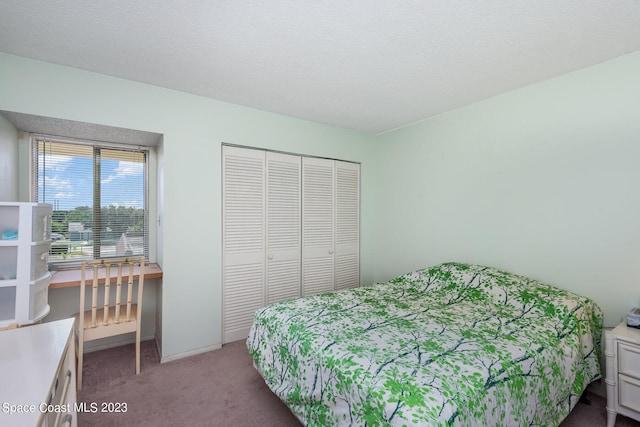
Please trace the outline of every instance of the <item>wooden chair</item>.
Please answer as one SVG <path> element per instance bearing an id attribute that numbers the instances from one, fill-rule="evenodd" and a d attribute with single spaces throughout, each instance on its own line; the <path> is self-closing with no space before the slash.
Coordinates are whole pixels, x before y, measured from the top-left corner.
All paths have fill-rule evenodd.
<path id="1" fill-rule="evenodd" d="M 81 390 L 82 384 L 83 350 L 84 342 L 127 333 L 135 332 L 136 338 L 136 376 L 140 371 L 140 343 L 142 304 L 145 260 L 143 256 L 138 258 L 120 258 L 86 261 L 82 263 L 80 293 L 80 311 L 76 316 L 78 344 L 78 360 L 77 389 Z M 138 267 L 137 275 L 138 279 L 137 302 L 133 302 L 134 267 Z M 85 291 L 87 283 L 91 283 L 91 308 L 86 303 Z M 123 272 L 123 265 L 125 270 L 126 295 L 126 302 L 122 304 Z M 115 299 L 111 297 L 111 285 L 115 285 Z M 99 293 L 104 295 L 100 298 L 103 302 L 102 306 L 98 308 Z M 88 270 L 92 270 L 92 275 L 88 275 Z"/>

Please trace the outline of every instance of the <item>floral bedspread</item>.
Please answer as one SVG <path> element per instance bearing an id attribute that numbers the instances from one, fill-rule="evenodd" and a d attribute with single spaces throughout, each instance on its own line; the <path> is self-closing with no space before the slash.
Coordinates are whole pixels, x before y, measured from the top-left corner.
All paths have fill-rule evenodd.
<path id="1" fill-rule="evenodd" d="M 569 413 L 588 384 L 600 376 L 599 355 L 603 313 L 594 302 L 584 297 L 519 276 L 487 267 L 454 263 L 447 263 L 406 274 L 386 283 L 301 298 L 271 305 L 257 311 L 247 342 L 248 349 L 270 389 L 308 426 L 431 426 L 450 425 L 491 426 L 558 425 Z"/>

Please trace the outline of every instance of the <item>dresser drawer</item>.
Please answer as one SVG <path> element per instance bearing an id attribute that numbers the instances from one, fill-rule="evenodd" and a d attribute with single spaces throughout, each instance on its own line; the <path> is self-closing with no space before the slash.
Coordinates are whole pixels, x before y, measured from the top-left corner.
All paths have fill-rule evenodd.
<path id="1" fill-rule="evenodd" d="M 43 415 L 43 421 L 40 427 L 57 427 L 64 426 L 77 427 L 76 412 L 76 396 L 75 349 L 74 334 L 72 331 L 68 340 L 64 357 L 61 362 L 46 401 L 47 405 L 41 409 L 47 410 Z"/>
<path id="2" fill-rule="evenodd" d="M 623 375 L 619 375 L 619 404 L 635 411 L 640 411 L 640 380 Z"/>
<path id="3" fill-rule="evenodd" d="M 65 415 L 74 409 L 68 400 L 69 391 L 74 375 L 72 371 L 65 366 L 65 363 L 59 373 L 49 394 L 49 397 L 45 410 L 43 427 L 57 427 L 61 424 L 60 420 L 65 418 Z"/>
<path id="4" fill-rule="evenodd" d="M 638 379 L 640 379 L 640 347 L 623 343 L 618 343 L 619 369 L 619 373 Z"/>

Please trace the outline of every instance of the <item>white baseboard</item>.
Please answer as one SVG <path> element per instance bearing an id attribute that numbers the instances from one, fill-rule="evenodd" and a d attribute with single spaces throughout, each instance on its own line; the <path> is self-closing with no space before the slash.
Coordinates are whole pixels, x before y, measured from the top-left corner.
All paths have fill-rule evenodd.
<path id="1" fill-rule="evenodd" d="M 85 342 L 84 345 L 84 353 L 88 353 L 107 349 L 129 344 L 135 344 L 135 334 L 130 337 L 123 338 L 124 335 L 118 337 L 114 339 L 109 339 L 107 338 L 100 340 Z M 155 340 L 154 334 L 149 336 L 142 336 L 141 341 Z"/>
<path id="2" fill-rule="evenodd" d="M 129 337 L 122 336 L 115 339 L 105 339 L 105 341 L 100 342 L 96 341 L 92 342 L 85 342 L 84 348 L 84 352 L 87 353 L 93 352 L 135 343 L 135 336 L 133 335 Z M 162 356 L 160 358 L 160 363 L 164 363 L 203 353 L 214 350 L 220 349 L 223 346 L 220 344 L 215 344 L 213 345 L 199 348 L 186 352 L 174 354 L 166 357 Z M 140 337 L 142 341 L 154 340 L 159 355 L 162 354 L 159 344 L 154 335 Z"/>
<path id="3" fill-rule="evenodd" d="M 168 356 L 162 356 L 160 362 L 160 363 L 164 363 L 203 353 L 219 349 L 223 346 L 220 344 L 215 344 L 213 345 L 199 348 L 192 350 L 186 352 L 173 354 Z"/>

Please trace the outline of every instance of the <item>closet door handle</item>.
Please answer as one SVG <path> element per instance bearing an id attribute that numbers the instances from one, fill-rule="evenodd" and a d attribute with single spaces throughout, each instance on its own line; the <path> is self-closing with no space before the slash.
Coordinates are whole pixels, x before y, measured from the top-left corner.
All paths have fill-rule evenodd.
<path id="1" fill-rule="evenodd" d="M 328 252 L 329 254 L 333 254 L 334 251 L 333 250 L 329 250 Z"/>
<path id="2" fill-rule="evenodd" d="M 269 260 L 272 260 L 274 258 L 273 254 L 269 254 L 268 257 Z"/>

